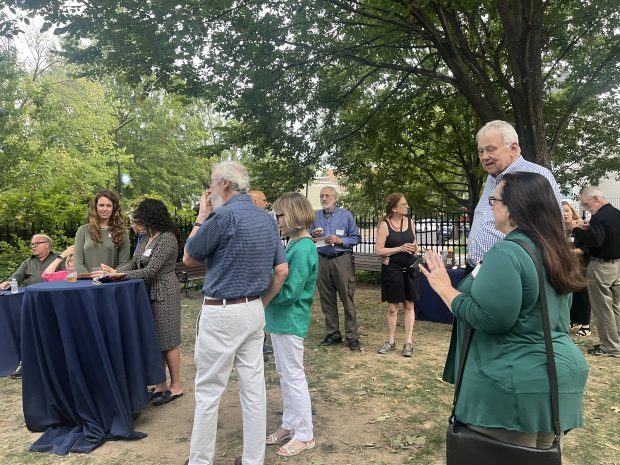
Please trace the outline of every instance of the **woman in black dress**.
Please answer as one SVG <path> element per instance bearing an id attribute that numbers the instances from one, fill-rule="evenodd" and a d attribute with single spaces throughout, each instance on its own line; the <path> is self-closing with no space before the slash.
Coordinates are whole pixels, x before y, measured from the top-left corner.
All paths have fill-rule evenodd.
<path id="1" fill-rule="evenodd" d="M 412 337 L 415 320 L 414 307 L 414 301 L 419 300 L 419 287 L 418 270 L 414 266 L 419 247 L 416 240 L 414 222 L 407 216 L 409 207 L 405 198 L 401 193 L 392 193 L 386 198 L 385 215 L 378 227 L 376 245 L 376 254 L 383 257 L 383 261 L 381 275 L 382 301 L 388 303 L 387 319 L 388 333 L 388 338 L 378 350 L 379 354 L 384 354 L 395 349 L 395 334 L 399 304 L 403 305 L 405 328 L 405 342 L 402 354 L 406 357 L 411 357 L 413 353 Z"/>
<path id="2" fill-rule="evenodd" d="M 587 286 L 581 290 L 573 293 L 573 299 L 570 311 L 570 322 L 571 332 L 578 337 L 584 337 L 590 335 L 591 331 L 590 324 L 591 310 Z M 579 256 L 581 261 L 583 276 L 590 260 L 588 252 L 579 242 L 575 242 L 571 232 L 575 227 L 581 227 L 583 221 L 569 202 L 562 201 L 564 228 L 573 246 L 573 252 Z"/>

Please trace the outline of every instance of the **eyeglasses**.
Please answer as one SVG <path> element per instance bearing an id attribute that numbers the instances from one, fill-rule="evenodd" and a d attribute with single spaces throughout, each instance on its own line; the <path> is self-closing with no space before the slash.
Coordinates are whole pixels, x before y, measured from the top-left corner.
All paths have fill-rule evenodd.
<path id="1" fill-rule="evenodd" d="M 494 206 L 494 205 L 497 201 L 502 202 L 503 202 L 503 199 L 493 196 L 489 196 L 488 201 L 488 202 L 490 206 Z"/>
<path id="2" fill-rule="evenodd" d="M 276 215 L 276 219 L 278 219 L 285 216 L 284 214 L 276 214 L 275 217 Z"/>
<path id="3" fill-rule="evenodd" d="M 29 247 L 32 248 L 36 248 L 38 245 L 43 244 L 44 244 L 48 241 L 40 241 L 36 242 L 30 243 Z"/>

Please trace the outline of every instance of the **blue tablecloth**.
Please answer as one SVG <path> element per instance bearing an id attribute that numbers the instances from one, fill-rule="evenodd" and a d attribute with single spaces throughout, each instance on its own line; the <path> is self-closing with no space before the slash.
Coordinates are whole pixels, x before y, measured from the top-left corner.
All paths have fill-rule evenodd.
<path id="1" fill-rule="evenodd" d="M 25 289 L 20 287 L 20 291 L 16 294 L 11 294 L 10 290 L 6 291 L 0 291 L 0 324 L 0 377 L 8 376 L 14 372 L 18 365 L 21 359 L 20 352 L 20 312 Z"/>
<path id="2" fill-rule="evenodd" d="M 420 272 L 420 300 L 415 303 L 415 314 L 416 320 L 421 320 L 445 323 L 452 323 L 453 317 L 450 311 L 437 294 L 433 291 L 424 275 Z M 456 287 L 464 276 L 464 269 L 459 268 L 457 269 L 449 269 L 448 272 L 453 286 Z"/>
<path id="3" fill-rule="evenodd" d="M 148 397 L 146 386 L 163 382 L 165 376 L 150 306 L 143 280 L 94 285 L 89 281 L 68 282 L 60 281 L 36 284 L 27 287 L 23 300 L 21 326 L 21 347 L 23 366 L 23 407 L 26 424 L 29 430 L 45 432 L 30 448 L 36 451 L 48 451 L 61 455 L 70 452 L 89 452 L 107 440 L 122 438 L 138 439 L 147 435 L 134 431 L 132 412 L 138 412 L 145 406 Z"/>

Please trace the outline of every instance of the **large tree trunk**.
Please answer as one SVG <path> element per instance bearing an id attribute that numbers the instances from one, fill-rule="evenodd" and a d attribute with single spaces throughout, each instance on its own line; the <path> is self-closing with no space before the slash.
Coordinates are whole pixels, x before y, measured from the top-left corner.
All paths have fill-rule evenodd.
<path id="1" fill-rule="evenodd" d="M 415 21 L 424 29 L 455 78 L 453 84 L 472 106 L 483 124 L 496 119 L 513 122 L 519 136 L 523 156 L 527 159 L 548 167 L 550 163 L 546 140 L 543 110 L 542 59 L 544 9 L 542 0 L 494 0 L 503 28 L 504 47 L 495 51 L 497 56 L 480 57 L 480 52 L 472 36 L 471 23 L 467 23 L 456 9 L 446 7 L 442 1 L 433 2 L 433 9 L 441 27 L 437 26 L 423 5 L 413 0 L 405 0 Z M 506 94 L 512 107 L 508 109 L 498 93 L 498 85 Z M 507 59 L 508 70 L 504 68 L 500 55 Z M 478 12 L 473 10 L 472 16 L 476 16 Z M 492 54 L 490 50 L 484 53 Z"/>
<path id="2" fill-rule="evenodd" d="M 515 127 L 519 136 L 523 156 L 527 159 L 547 167 L 551 166 L 547 147 L 543 111 L 542 63 L 541 58 L 543 42 L 543 16 L 544 10 L 541 0 L 496 0 L 497 10 L 504 25 L 506 45 L 509 62 L 514 87 L 507 89 L 514 113 L 514 119 Z"/>

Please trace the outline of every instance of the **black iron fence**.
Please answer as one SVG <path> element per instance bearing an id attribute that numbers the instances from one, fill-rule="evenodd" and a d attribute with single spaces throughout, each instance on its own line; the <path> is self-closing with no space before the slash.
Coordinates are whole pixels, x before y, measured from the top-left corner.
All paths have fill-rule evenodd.
<path id="1" fill-rule="evenodd" d="M 462 215 L 437 212 L 415 218 L 416 236 L 420 247 L 424 249 L 429 248 L 437 251 L 453 249 L 457 265 L 464 265 L 467 243 L 470 226 L 468 218 Z M 71 222 L 32 224 L 22 224 L 8 221 L 0 226 L 0 240 L 11 244 L 20 239 L 27 241 L 36 233 L 42 233 L 55 237 L 63 236 L 67 238 L 73 238 L 80 224 Z M 353 250 L 359 253 L 375 253 L 376 231 L 382 217 L 376 216 L 355 217 L 361 233 L 361 241 Z M 181 233 L 181 243 L 183 244 L 191 232 L 193 221 L 179 218 L 176 223 Z M 130 237 L 133 250 L 137 241 L 136 235 L 130 229 Z M 182 249 L 179 253 L 179 261 L 182 257 Z"/>

